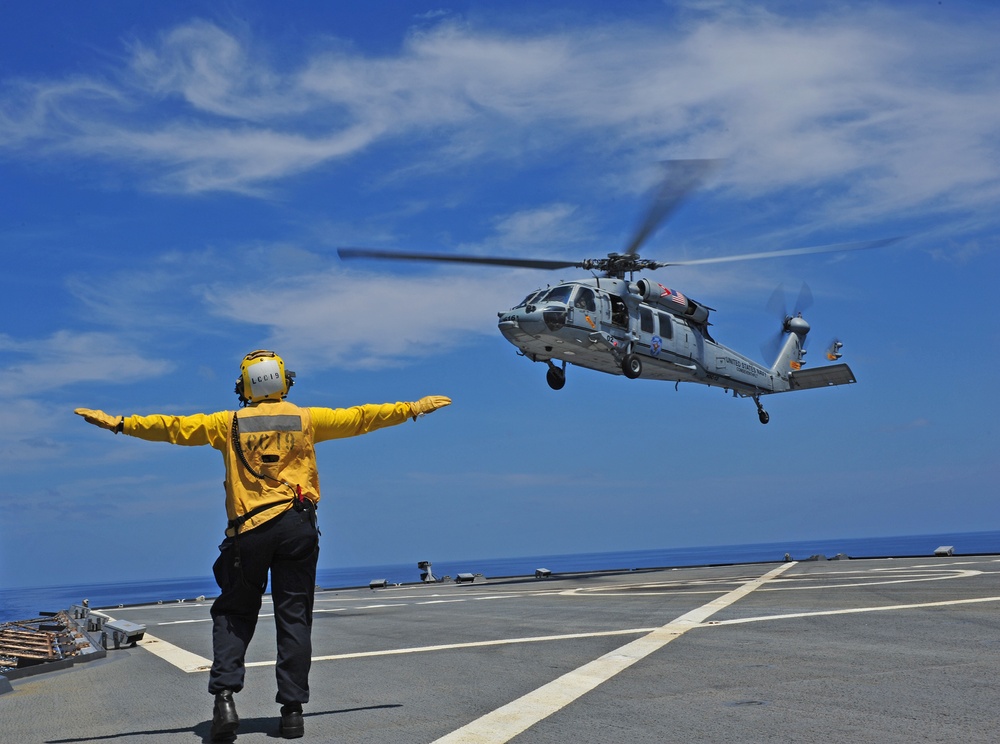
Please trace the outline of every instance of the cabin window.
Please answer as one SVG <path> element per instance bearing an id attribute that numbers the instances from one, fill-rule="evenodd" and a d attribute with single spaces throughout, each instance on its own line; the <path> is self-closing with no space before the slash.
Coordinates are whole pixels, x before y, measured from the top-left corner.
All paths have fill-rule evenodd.
<path id="1" fill-rule="evenodd" d="M 560 285 L 549 290 L 543 299 L 547 302 L 559 302 L 564 304 L 568 304 L 571 293 L 573 289 L 573 285 Z"/>
<path id="2" fill-rule="evenodd" d="M 591 312 L 596 312 L 596 305 L 594 291 L 587 287 L 578 287 L 575 294 L 574 306 L 579 309 L 585 310 Z"/>
<path id="3" fill-rule="evenodd" d="M 658 313 L 659 323 L 659 333 L 662 339 L 666 340 L 672 338 L 672 320 L 670 316 L 663 313 Z"/>
<path id="4" fill-rule="evenodd" d="M 645 333 L 651 334 L 651 335 L 655 333 L 653 314 L 652 310 L 644 306 L 640 308 L 640 330 Z"/>
<path id="5" fill-rule="evenodd" d="M 611 303 L 612 315 L 612 324 L 624 328 L 628 328 L 629 320 L 628 309 L 624 301 L 619 297 L 615 295 L 610 295 L 609 298 Z"/>

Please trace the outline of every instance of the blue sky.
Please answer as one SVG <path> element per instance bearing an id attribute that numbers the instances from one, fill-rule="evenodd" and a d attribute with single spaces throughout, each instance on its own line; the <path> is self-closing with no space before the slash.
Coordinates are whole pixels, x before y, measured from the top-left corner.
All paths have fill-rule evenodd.
<path id="1" fill-rule="evenodd" d="M 221 457 L 211 448 L 182 448 L 111 436 L 71 414 L 77 405 L 119 413 L 191 413 L 232 408 L 240 358 L 254 348 L 274 348 L 299 375 L 291 397 L 300 404 L 340 406 L 449 394 L 455 405 L 413 424 L 321 446 L 323 566 L 998 529 L 997 484 L 998 240 L 1000 181 L 1000 10 L 987 2 L 741 3 L 701 2 L 544 3 L 176 3 L 13 4 L 0 25 L 0 225 L 4 425 L 0 431 L 0 587 L 207 575 L 224 527 Z M 713 389 L 613 377 L 571 367 L 564 390 L 549 390 L 542 366 L 520 358 L 495 328 L 498 314 L 538 287 L 579 273 L 338 261 L 337 246 L 583 260 L 624 248 L 665 159 L 719 158 L 723 165 L 641 251 L 651 260 L 694 258 L 905 235 L 905 241 L 874 251 L 658 270 L 655 278 L 714 308 L 714 338 L 755 358 L 780 321 L 765 310 L 774 287 L 810 284 L 811 363 L 830 338 L 840 337 L 859 384 L 765 399 L 772 421 L 761 427 L 752 403 Z"/>

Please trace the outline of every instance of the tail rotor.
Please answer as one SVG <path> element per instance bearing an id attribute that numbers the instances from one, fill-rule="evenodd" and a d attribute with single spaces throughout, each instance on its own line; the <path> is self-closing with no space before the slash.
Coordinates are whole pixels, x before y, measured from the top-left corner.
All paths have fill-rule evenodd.
<path id="1" fill-rule="evenodd" d="M 779 284 L 772 294 L 766 306 L 769 313 L 777 317 L 781 325 L 780 329 L 760 347 L 766 361 L 774 360 L 781 350 L 785 336 L 793 330 L 793 319 L 801 317 L 802 313 L 813 304 L 813 295 L 807 283 L 803 282 L 792 310 L 789 313 L 786 294 L 783 284 Z"/>

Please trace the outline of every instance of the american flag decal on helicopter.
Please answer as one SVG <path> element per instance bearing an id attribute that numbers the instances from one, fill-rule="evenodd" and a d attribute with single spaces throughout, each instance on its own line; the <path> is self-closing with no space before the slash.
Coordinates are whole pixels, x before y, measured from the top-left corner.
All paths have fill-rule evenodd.
<path id="1" fill-rule="evenodd" d="M 669 297 L 671 301 L 686 306 L 688 301 L 686 297 L 679 292 L 670 289 L 661 284 L 657 283 L 662 291 L 660 297 Z"/>

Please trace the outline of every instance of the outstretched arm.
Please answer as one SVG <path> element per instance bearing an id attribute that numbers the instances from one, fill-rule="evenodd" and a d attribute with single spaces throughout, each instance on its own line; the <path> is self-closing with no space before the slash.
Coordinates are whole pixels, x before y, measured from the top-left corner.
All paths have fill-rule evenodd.
<path id="1" fill-rule="evenodd" d="M 432 412 L 451 403 L 451 399 L 444 396 L 428 396 L 414 402 L 404 402 L 360 405 L 347 408 L 310 408 L 316 439 L 318 441 L 356 436 L 383 428 L 400 424 L 406 421 Z"/>
<path id="2" fill-rule="evenodd" d="M 160 441 L 189 446 L 210 445 L 218 449 L 225 446 L 228 427 L 231 420 L 227 412 L 181 416 L 165 415 L 137 416 L 111 416 L 99 410 L 80 408 L 73 411 L 95 426 L 149 441 Z"/>

